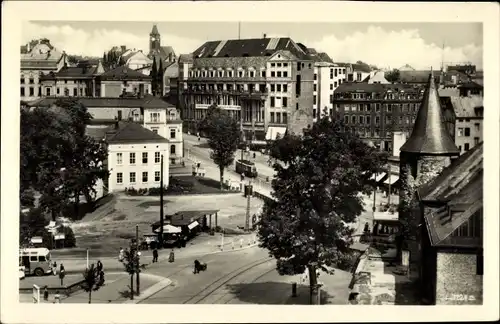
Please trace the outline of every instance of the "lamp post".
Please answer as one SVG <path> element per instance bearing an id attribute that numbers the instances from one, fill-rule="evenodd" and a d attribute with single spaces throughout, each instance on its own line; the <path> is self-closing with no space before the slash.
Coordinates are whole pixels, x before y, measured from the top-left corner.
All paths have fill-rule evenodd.
<path id="1" fill-rule="evenodd" d="M 160 221 L 159 242 L 159 248 L 161 249 L 163 246 L 163 234 L 164 220 L 163 191 L 164 184 L 163 183 L 163 172 L 164 166 L 163 159 L 163 155 L 161 155 L 161 159 L 160 164 L 161 162 L 160 177 Z"/>
<path id="2" fill-rule="evenodd" d="M 139 242 L 138 225 L 136 225 L 136 250 L 137 254 L 136 259 L 136 292 L 138 296 L 140 293 L 140 280 L 139 276 L 140 270 L 140 257 L 141 253 L 139 250 Z"/>

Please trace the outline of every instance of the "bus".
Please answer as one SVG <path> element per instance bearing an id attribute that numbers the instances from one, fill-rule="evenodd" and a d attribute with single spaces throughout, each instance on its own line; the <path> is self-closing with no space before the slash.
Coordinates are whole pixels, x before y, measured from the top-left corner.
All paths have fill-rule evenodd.
<path id="1" fill-rule="evenodd" d="M 53 270 L 51 261 L 50 250 L 46 248 L 26 248 L 20 249 L 19 258 L 19 266 L 23 266 L 26 274 L 31 275 L 42 276 L 46 274 L 52 274 Z"/>
<path id="2" fill-rule="evenodd" d="M 239 175 L 243 174 L 244 176 L 252 178 L 256 178 L 258 175 L 255 165 L 253 162 L 246 160 L 241 160 L 241 159 L 236 161 L 236 173 L 241 174 Z"/>

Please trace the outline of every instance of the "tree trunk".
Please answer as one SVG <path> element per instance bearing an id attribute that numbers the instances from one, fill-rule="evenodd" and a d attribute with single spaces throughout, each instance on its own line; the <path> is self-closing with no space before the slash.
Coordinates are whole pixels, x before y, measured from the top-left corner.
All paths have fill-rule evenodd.
<path id="1" fill-rule="evenodd" d="M 316 267 L 314 266 L 309 265 L 308 267 L 310 284 L 310 305 L 317 304 L 317 297 L 318 291 L 317 286 L 317 282 Z"/>
<path id="2" fill-rule="evenodd" d="M 89 296 L 88 303 L 91 304 L 91 299 L 92 287 L 90 287 L 89 292 Z"/>
<path id="3" fill-rule="evenodd" d="M 130 299 L 132 300 L 134 299 L 134 295 L 133 280 L 133 274 L 131 274 L 130 277 L 130 290 L 131 288 Z"/>
<path id="4" fill-rule="evenodd" d="M 222 192 L 224 189 L 223 177 L 224 175 L 224 167 L 219 167 L 220 173 L 220 186 Z"/>
<path id="5" fill-rule="evenodd" d="M 79 207 L 80 200 L 79 199 L 80 197 L 79 192 L 75 192 L 75 197 L 74 195 L 75 200 L 74 205 L 74 209 L 75 215 L 78 215 Z"/>

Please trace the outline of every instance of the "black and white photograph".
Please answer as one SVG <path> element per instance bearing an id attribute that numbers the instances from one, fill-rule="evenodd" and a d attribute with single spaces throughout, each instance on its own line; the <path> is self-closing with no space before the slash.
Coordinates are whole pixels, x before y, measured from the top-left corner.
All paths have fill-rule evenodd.
<path id="1" fill-rule="evenodd" d="M 2 18 L 2 48 L 9 47 L 8 57 L 2 49 L 2 302 L 14 306 L 2 315 L 2 322 L 58 323 L 137 322 L 330 321 L 408 320 L 410 312 L 424 322 L 436 314 L 448 320 L 498 319 L 498 119 L 498 13 L 494 4 L 420 4 L 354 3 L 303 1 L 206 2 L 45 2 L 8 2 Z M 435 306 L 451 306 L 449 315 Z M 289 9 L 290 16 L 275 18 Z M 13 269 L 18 261 L 18 279 Z"/>

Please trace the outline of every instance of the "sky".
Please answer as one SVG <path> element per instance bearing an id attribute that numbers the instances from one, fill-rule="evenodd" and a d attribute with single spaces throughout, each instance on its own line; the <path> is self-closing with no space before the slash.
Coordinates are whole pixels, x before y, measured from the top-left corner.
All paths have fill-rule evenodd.
<path id="1" fill-rule="evenodd" d="M 295 41 L 327 53 L 336 62 L 355 62 L 359 60 L 383 68 L 398 68 L 406 64 L 418 69 L 440 68 L 442 61 L 451 63 L 470 62 L 482 69 L 483 61 L 483 23 L 323 23 L 243 22 L 240 25 L 240 38 L 261 38 L 264 33 L 269 37 L 290 37 Z M 48 38 L 55 47 L 68 53 L 89 56 L 101 56 L 113 46 L 125 45 L 129 48 L 141 49 L 147 52 L 149 47 L 149 34 L 154 23 L 156 23 L 161 36 L 162 46 L 171 45 L 178 55 L 192 52 L 208 40 L 238 39 L 238 22 L 131 22 L 95 21 L 29 21 L 22 24 L 22 42 L 43 37 Z"/>

